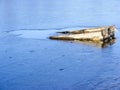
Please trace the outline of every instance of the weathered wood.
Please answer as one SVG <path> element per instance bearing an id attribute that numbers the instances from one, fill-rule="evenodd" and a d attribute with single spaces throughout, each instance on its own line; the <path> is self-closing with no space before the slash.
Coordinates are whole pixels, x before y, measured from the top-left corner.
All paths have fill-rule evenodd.
<path id="1" fill-rule="evenodd" d="M 83 29 L 79 30 L 67 31 L 58 32 L 56 33 L 69 34 L 77 34 L 86 33 L 99 32 L 103 30 L 108 29 L 110 26 L 105 26 L 103 27 L 93 28 Z M 111 27 L 115 27 L 113 26 L 111 26 Z"/>
<path id="2" fill-rule="evenodd" d="M 104 27 L 92 28 L 88 29 L 76 30 L 72 31 L 68 31 L 56 32 L 58 33 L 62 33 L 60 35 L 56 36 L 52 36 L 48 37 L 51 39 L 62 40 L 73 40 L 88 41 L 96 41 L 94 42 L 100 41 L 104 41 L 108 39 L 114 39 L 115 37 L 114 32 L 115 34 L 115 26 L 106 26 Z"/>

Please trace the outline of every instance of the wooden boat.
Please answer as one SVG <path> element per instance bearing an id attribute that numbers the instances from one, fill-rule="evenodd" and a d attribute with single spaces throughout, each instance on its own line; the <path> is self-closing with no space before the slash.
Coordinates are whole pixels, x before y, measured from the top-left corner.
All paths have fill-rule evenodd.
<path id="1" fill-rule="evenodd" d="M 114 25 L 112 26 L 108 26 L 93 28 L 91 28 L 79 30 L 68 31 L 56 32 L 59 34 L 55 36 L 51 36 L 48 38 L 52 39 L 61 40 L 73 40 L 88 41 L 94 41 L 92 42 L 104 41 L 112 39 L 116 38 L 115 37 L 115 26 Z"/>

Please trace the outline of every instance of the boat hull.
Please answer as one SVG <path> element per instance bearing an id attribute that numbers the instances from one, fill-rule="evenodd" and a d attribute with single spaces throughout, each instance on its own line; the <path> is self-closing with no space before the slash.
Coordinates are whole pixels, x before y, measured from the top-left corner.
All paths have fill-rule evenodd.
<path id="1" fill-rule="evenodd" d="M 99 41 L 103 41 L 111 39 L 114 39 L 115 37 L 114 32 L 115 34 L 115 26 L 105 26 L 107 27 L 102 27 L 94 28 L 86 29 L 78 30 L 68 31 L 56 32 L 59 33 L 57 36 L 52 36 L 48 37 L 51 39 L 62 40 L 73 40 L 88 41 L 95 41 L 95 42 Z"/>

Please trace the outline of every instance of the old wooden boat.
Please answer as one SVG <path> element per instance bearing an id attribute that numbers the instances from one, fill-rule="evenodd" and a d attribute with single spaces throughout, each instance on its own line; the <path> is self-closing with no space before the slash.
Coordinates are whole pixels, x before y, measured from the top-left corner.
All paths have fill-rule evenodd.
<path id="1" fill-rule="evenodd" d="M 100 41 L 104 41 L 112 39 L 115 39 L 115 26 L 114 25 L 112 26 L 108 26 L 93 28 L 91 28 L 79 30 L 68 31 L 56 32 L 59 34 L 55 36 L 51 36 L 48 38 L 52 39 L 61 40 L 74 40 L 87 41 L 91 41 L 95 42 Z"/>

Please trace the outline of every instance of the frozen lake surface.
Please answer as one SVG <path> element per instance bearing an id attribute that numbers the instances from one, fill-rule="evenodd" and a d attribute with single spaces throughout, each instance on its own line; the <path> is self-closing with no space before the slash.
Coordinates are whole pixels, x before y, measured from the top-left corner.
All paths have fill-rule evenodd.
<path id="1" fill-rule="evenodd" d="M 120 21 L 119 23 L 120 17 L 119 0 L 112 0 L 108 1 L 102 0 L 53 0 L 36 0 L 32 1 L 26 0 L 1 0 L 0 3 L 0 90 L 120 90 L 120 57 L 119 53 L 120 49 L 120 28 L 119 30 Z M 100 48 L 92 46 L 88 44 L 80 43 L 74 43 L 61 41 L 51 40 L 48 39 L 49 36 L 58 31 L 65 30 L 71 30 L 84 28 L 91 27 L 102 26 L 106 25 L 116 25 L 117 30 L 116 33 L 116 40 L 114 44 L 105 48 Z"/>

